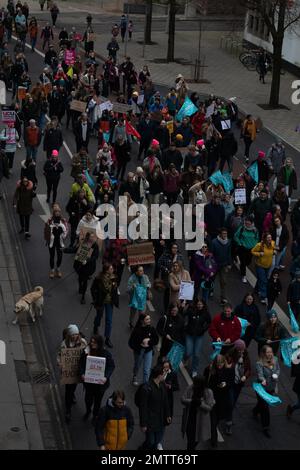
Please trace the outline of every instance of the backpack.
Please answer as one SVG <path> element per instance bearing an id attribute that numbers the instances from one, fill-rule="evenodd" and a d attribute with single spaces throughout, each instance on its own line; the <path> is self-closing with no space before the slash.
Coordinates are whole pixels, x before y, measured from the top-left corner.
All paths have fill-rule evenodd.
<path id="1" fill-rule="evenodd" d="M 150 392 L 151 392 L 151 388 L 149 384 L 145 383 L 141 384 L 140 384 L 135 393 L 134 400 L 135 405 L 139 408 L 141 404 L 141 399 L 143 391 Z"/>

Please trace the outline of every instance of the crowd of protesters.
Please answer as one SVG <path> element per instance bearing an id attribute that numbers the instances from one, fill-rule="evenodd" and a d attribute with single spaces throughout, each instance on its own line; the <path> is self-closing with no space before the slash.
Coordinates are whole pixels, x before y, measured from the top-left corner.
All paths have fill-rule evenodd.
<path id="1" fill-rule="evenodd" d="M 162 449 L 166 425 L 171 427 L 174 410 L 174 393 L 179 389 L 174 349 L 182 351 L 182 360 L 194 381 L 182 394 L 183 413 L 182 432 L 187 439 L 187 450 L 194 450 L 200 442 L 210 441 L 214 448 L 218 443 L 217 430 L 223 420 L 225 434 L 231 436 L 233 414 L 243 387 L 254 377 L 269 395 L 277 395 L 281 365 L 279 344 L 290 335 L 281 325 L 275 302 L 284 289 L 280 280 L 282 270 L 290 270 L 291 280 L 285 297 L 298 322 L 300 318 L 300 202 L 292 203 L 292 194 L 297 188 L 297 175 L 284 144 L 280 140 L 254 155 L 252 144 L 259 137 L 256 120 L 250 115 L 241 121 L 235 98 L 225 100 L 213 95 L 204 100 L 190 91 L 182 74 L 174 78 L 167 92 L 158 91 L 147 66 L 137 71 L 132 57 L 118 60 L 118 37 L 132 39 L 133 25 L 123 14 L 119 24 L 113 25 L 107 60 L 102 65 L 94 52 L 95 31 L 89 14 L 84 36 L 74 28 L 57 31 L 56 23 L 59 10 L 56 4 L 48 5 L 53 20 L 42 28 L 30 14 L 27 4 L 10 0 L 6 8 L 2 8 L 1 26 L 0 77 L 12 94 L 10 110 L 16 114 L 1 133 L 0 181 L 15 172 L 20 175 L 13 199 L 20 222 L 20 233 L 30 240 L 30 220 L 38 184 L 36 167 L 42 165 L 47 188 L 47 203 L 51 204 L 51 216 L 45 225 L 44 238 L 49 251 L 49 278 L 64 278 L 62 266 L 64 253 L 73 253 L 81 304 L 86 304 L 86 293 L 91 293 L 95 314 L 92 337 L 87 340 L 74 323 L 65 328 L 57 359 L 61 369 L 64 349 L 79 348 L 81 353 L 77 371 L 85 391 L 85 422 L 92 412 L 99 449 L 124 449 L 134 430 L 133 412 L 127 407 L 123 390 L 112 391 L 105 406 L 100 407 L 119 359 L 111 354 L 114 310 L 119 308 L 120 288 L 125 266 L 129 264 L 127 248 L 139 243 L 119 231 L 116 239 L 103 240 L 100 205 L 115 204 L 119 215 L 118 196 L 126 196 L 128 209 L 136 204 L 191 204 L 193 222 L 198 204 L 204 204 L 205 238 L 199 250 L 186 253 L 181 242 L 174 238 L 174 221 L 168 240 L 160 230 L 160 238 L 153 241 L 154 267 L 152 271 L 142 265 L 132 266 L 127 283 L 129 332 L 121 338 L 132 351 L 132 392 L 145 438 L 142 449 Z M 60 183 L 66 172 L 66 165 L 61 162 L 64 128 L 70 128 L 74 134 L 76 149 L 71 165 L 72 184 L 66 209 L 67 217 L 57 201 L 63 199 Z M 227 272 L 238 266 L 241 284 L 248 284 L 247 270 L 253 268 L 257 281 L 254 292 L 251 288 L 238 305 L 231 306 Z M 34 54 L 39 38 L 46 57 L 38 79 L 30 73 L 25 51 L 26 38 Z M 85 382 L 87 358 L 91 356 L 106 359 L 104 377 L 98 384 Z M 270 439 L 270 413 L 268 403 L 257 392 L 257 404 L 253 410 L 254 418 L 260 416 L 263 434 Z M 206 334 L 222 347 L 211 362 L 205 363 L 202 352 Z M 297 402 L 287 408 L 288 419 L 300 405 L 300 366 L 293 364 L 292 371 Z M 70 424 L 77 383 L 65 385 L 66 422 Z M 193 300 L 180 300 L 180 289 L 183 282 L 194 282 Z M 234 158 L 242 146 L 247 169 L 236 175 Z M 164 309 L 159 320 L 149 309 L 149 304 L 161 298 Z M 255 340 L 258 345 L 258 360 L 251 365 L 248 349 Z M 220 312 L 211 312 L 210 301 L 219 294 Z M 178 118 L 188 98 L 194 107 L 194 113 L 184 113 Z M 23 144 L 25 148 L 22 162 L 13 157 Z M 97 154 L 91 152 L 91 141 L 97 142 Z M 287 252 L 291 248 L 292 262 L 287 266 Z M 103 315 L 104 337 L 99 335 Z M 19 38 L 12 44 L 13 28 Z M 46 154 L 43 162 L 39 154 L 42 149 Z M 138 222 L 136 215 L 127 220 Z M 248 322 L 243 330 L 241 320 Z M 46 1 L 40 0 L 41 11 Z"/>

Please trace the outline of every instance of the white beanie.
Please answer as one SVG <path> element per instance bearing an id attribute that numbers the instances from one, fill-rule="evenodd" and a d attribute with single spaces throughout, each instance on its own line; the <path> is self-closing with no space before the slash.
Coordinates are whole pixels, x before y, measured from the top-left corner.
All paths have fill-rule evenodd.
<path id="1" fill-rule="evenodd" d="M 79 330 L 77 326 L 77 325 L 73 324 L 75 325 L 70 324 L 67 328 L 67 331 L 69 335 L 74 335 L 79 334 Z"/>

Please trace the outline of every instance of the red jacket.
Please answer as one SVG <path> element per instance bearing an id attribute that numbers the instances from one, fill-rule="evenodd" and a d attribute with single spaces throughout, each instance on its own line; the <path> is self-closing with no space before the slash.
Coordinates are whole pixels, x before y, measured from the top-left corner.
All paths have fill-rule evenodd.
<path id="1" fill-rule="evenodd" d="M 209 329 L 209 333 L 215 342 L 219 338 L 224 341 L 229 338 L 232 343 L 241 337 L 241 324 L 237 316 L 231 316 L 231 318 L 226 319 L 222 313 L 215 316 L 211 324 Z"/>
<path id="2" fill-rule="evenodd" d="M 194 133 L 198 136 L 202 136 L 203 132 L 202 133 L 202 128 L 205 121 L 205 114 L 201 112 L 197 112 L 192 119 L 192 124 Z"/>

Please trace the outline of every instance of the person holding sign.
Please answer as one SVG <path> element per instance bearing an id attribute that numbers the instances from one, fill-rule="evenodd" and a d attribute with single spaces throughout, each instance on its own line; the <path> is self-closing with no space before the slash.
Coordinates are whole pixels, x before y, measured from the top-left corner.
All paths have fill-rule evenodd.
<path id="1" fill-rule="evenodd" d="M 271 347 L 266 345 L 262 349 L 258 360 L 256 363 L 257 381 L 262 384 L 266 392 L 271 395 L 275 394 L 278 387 L 278 383 L 280 372 L 279 362 L 276 356 L 275 357 Z M 268 438 L 271 438 L 269 427 L 270 427 L 270 412 L 268 403 L 259 395 L 257 394 L 257 404 L 253 410 L 252 410 L 254 418 L 258 417 L 260 415 L 264 435 Z"/>
<path id="2" fill-rule="evenodd" d="M 104 344 L 103 337 L 97 335 L 93 335 L 88 346 L 86 347 L 81 356 L 80 361 L 80 372 L 81 378 L 84 383 L 85 395 L 86 412 L 83 418 L 84 421 L 87 421 L 91 413 L 93 406 L 93 418 L 92 423 L 95 424 L 101 406 L 101 402 L 105 392 L 110 384 L 110 378 L 115 368 L 115 363 L 111 353 L 104 348 Z M 100 383 L 91 383 L 85 382 L 86 366 L 88 356 L 103 358 L 105 359 L 105 364 L 104 377 Z"/>
<path id="3" fill-rule="evenodd" d="M 64 338 L 59 350 L 57 357 L 57 363 L 61 371 L 61 383 L 65 384 L 65 413 L 66 411 L 65 419 L 68 424 L 71 419 L 71 408 L 73 404 L 76 404 L 75 392 L 77 385 L 80 381 L 79 370 L 79 362 L 81 353 L 87 346 L 87 342 L 81 335 L 77 326 L 70 324 L 64 332 Z"/>
<path id="4" fill-rule="evenodd" d="M 178 302 L 180 290 L 181 282 L 184 281 L 191 281 L 191 278 L 189 272 L 183 268 L 183 266 L 181 262 L 175 261 L 172 266 L 172 269 L 170 274 L 169 275 L 168 279 L 170 287 L 170 294 L 169 303 L 175 304 Z"/>

